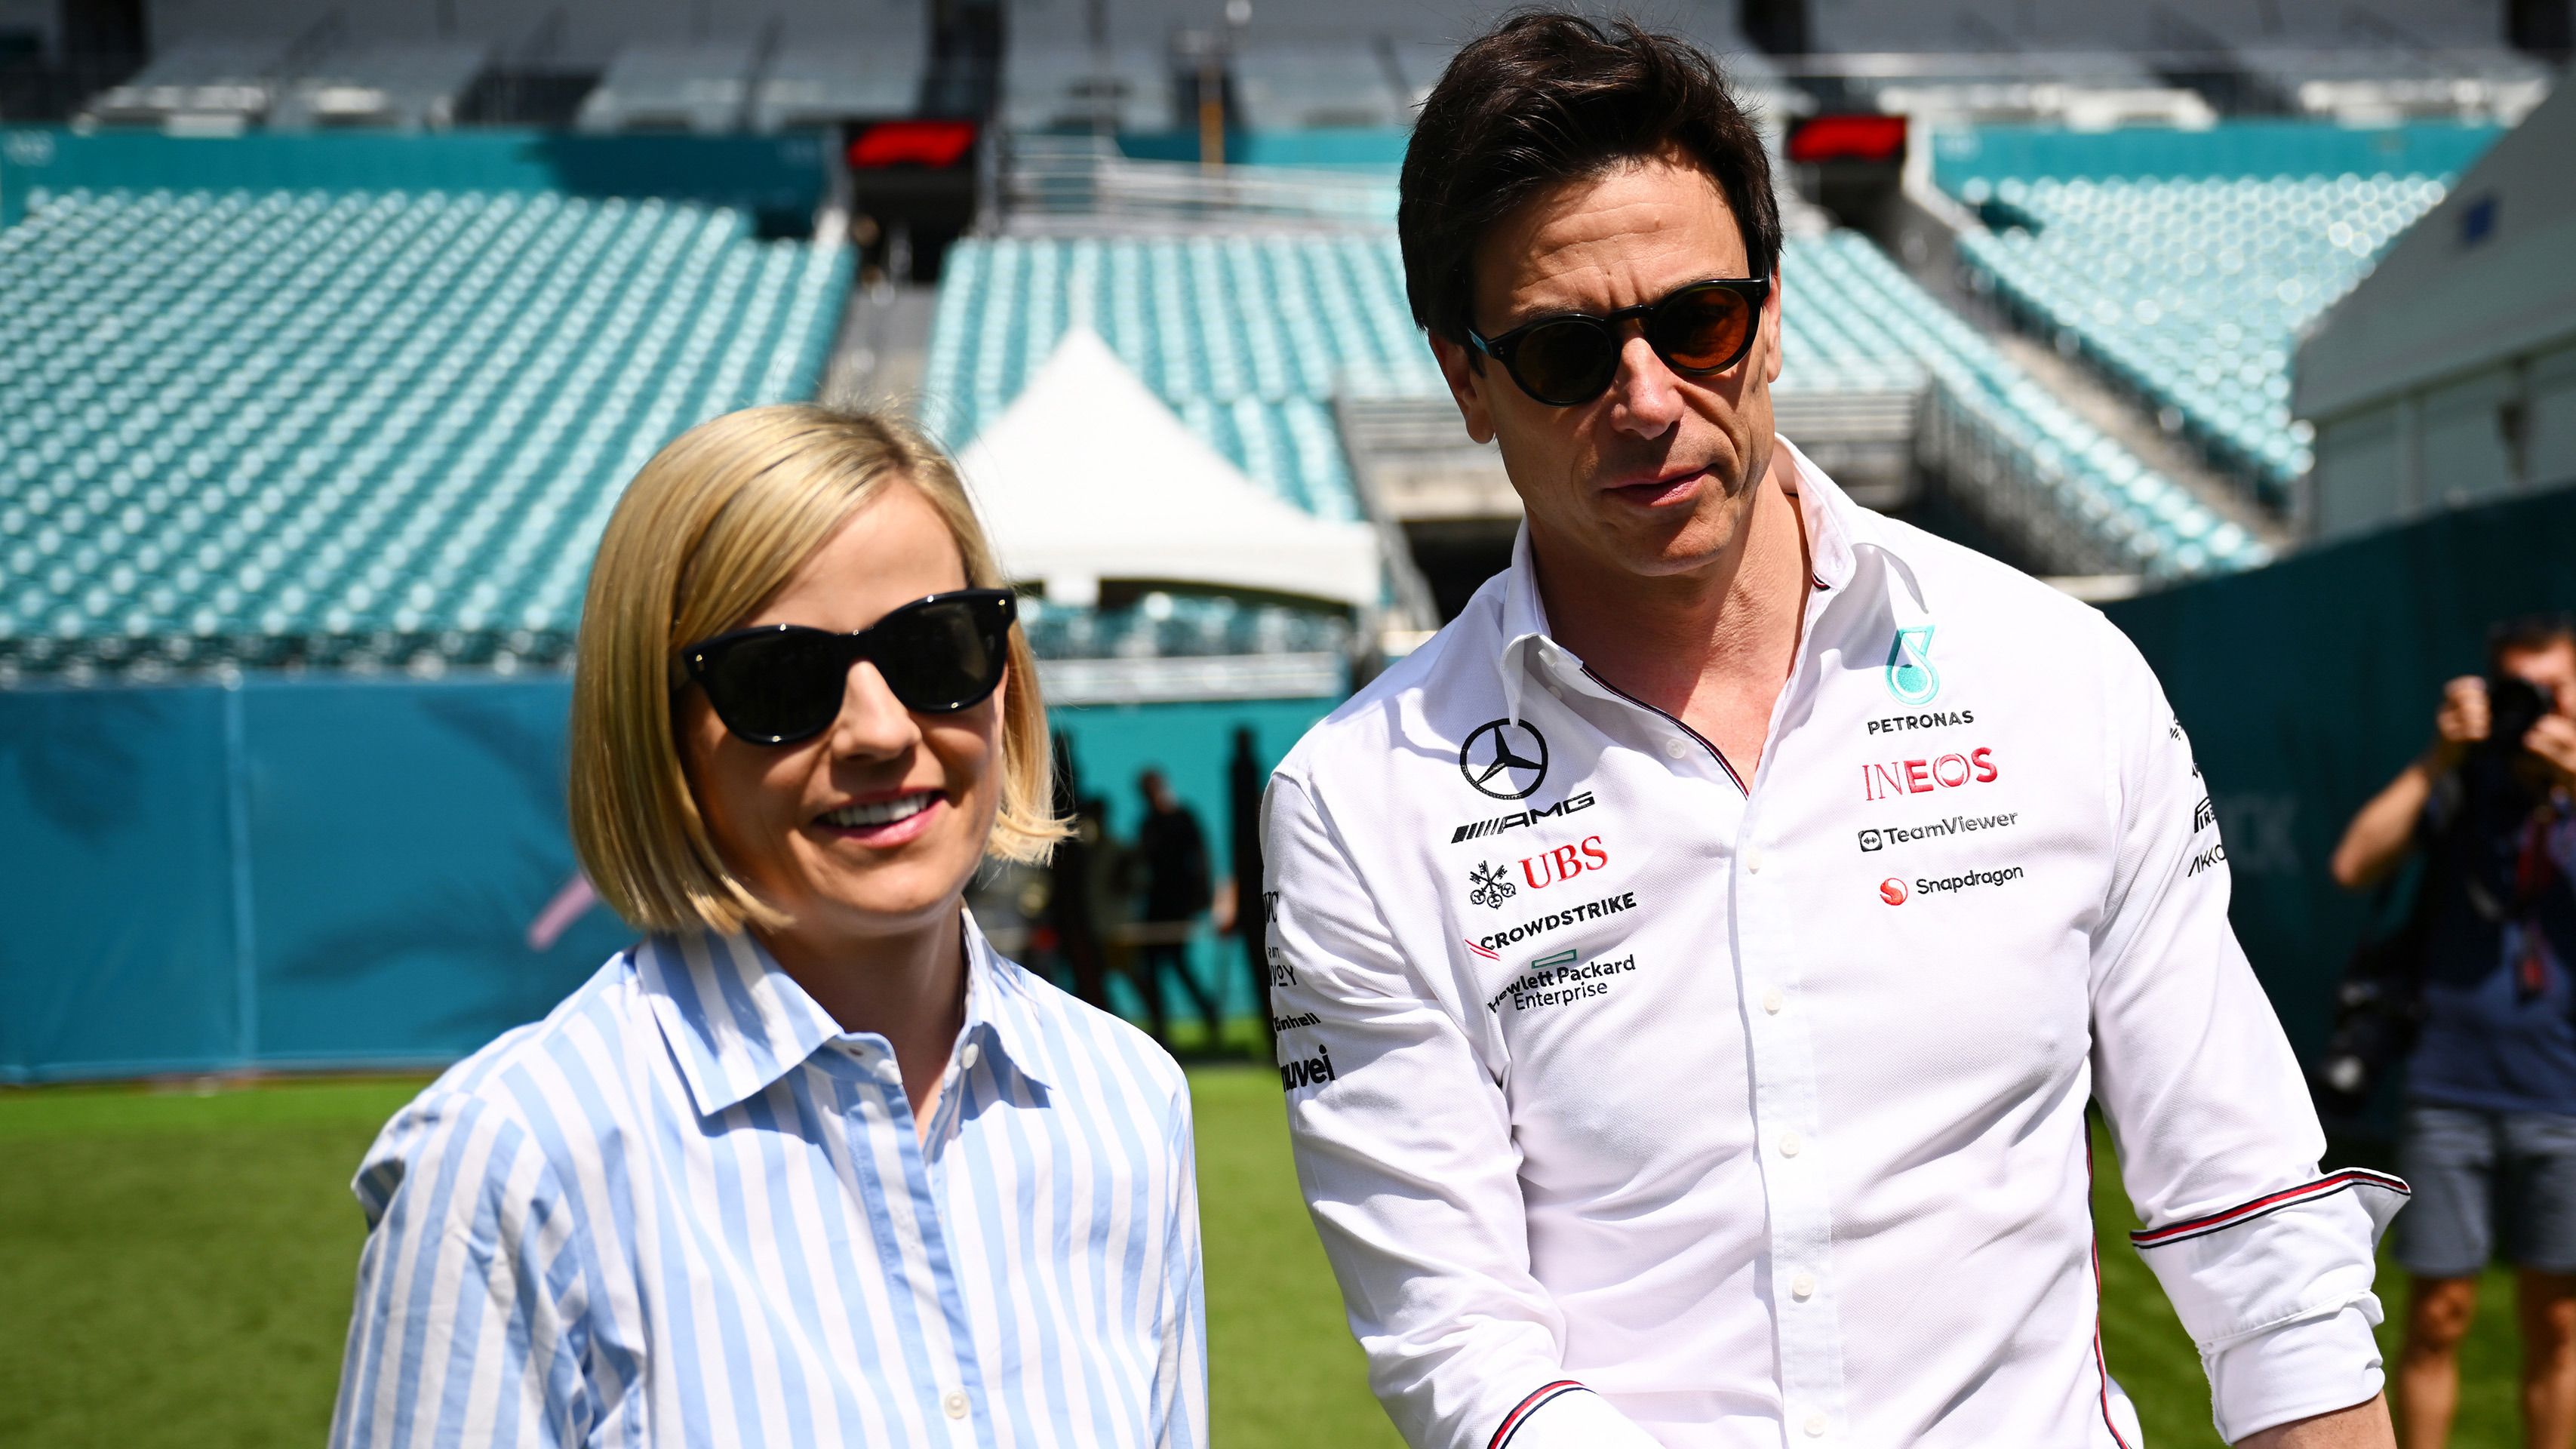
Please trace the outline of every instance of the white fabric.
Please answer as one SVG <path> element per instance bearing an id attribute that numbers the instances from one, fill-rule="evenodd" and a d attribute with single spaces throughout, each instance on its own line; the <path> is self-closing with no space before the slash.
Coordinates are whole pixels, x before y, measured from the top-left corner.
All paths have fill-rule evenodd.
<path id="1" fill-rule="evenodd" d="M 1267 804 L 1275 1014 L 1300 1177 L 1383 1402 L 1415 1446 L 1566 1446 L 1615 1442 L 1578 1415 L 1606 1407 L 1664 1446 L 2137 1445 L 2134 1415 L 2099 1363 L 2086 1101 L 2101 1097 L 2142 1222 L 2168 1240 L 2145 1250 L 2204 1350 L 2231 1437 L 2269 1426 L 2286 1405 L 2364 1402 L 2381 1379 L 2340 1310 L 2375 1318 L 2370 1256 L 2393 1179 L 2318 1180 L 2321 1136 L 2292 1053 L 2227 924 L 2228 869 L 2187 741 L 2135 648 L 2096 612 L 1982 557 L 1856 507 L 1789 445 L 1816 573 L 1800 649 L 1750 781 L 1681 724 L 1604 686 L 1547 633 L 1526 550 L 1444 632 L 1312 731 L 1278 770 Z M 1479 791 L 1503 716 L 1517 755 L 1547 768 L 1504 767 Z M 1519 1413 L 1542 1387 L 1574 1379 L 1600 1396 L 1566 1392 Z"/>
<path id="2" fill-rule="evenodd" d="M 1322 520 L 1268 493 L 1195 434 L 1136 378 L 1094 331 L 1073 328 L 1009 408 L 977 436 L 959 460 L 1007 575 L 1015 582 L 1043 581 L 1050 602 L 1089 604 L 1103 578 L 1188 582 L 1296 594 L 1367 607 L 1381 599 L 1381 573 L 1376 532 L 1367 523 Z"/>

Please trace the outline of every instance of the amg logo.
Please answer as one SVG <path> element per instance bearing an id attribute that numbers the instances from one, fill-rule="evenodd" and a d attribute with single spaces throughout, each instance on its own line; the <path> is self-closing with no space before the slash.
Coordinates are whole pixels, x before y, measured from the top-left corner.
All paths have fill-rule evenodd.
<path id="1" fill-rule="evenodd" d="M 1906 731 L 1920 728 L 1974 724 L 1975 718 L 1972 710 L 1900 715 L 1873 719 L 1867 721 L 1867 733 L 1873 735 Z"/>
<path id="2" fill-rule="evenodd" d="M 1486 837 L 1531 824 L 1543 819 L 1576 813 L 1591 807 L 1596 798 L 1588 791 L 1568 796 L 1553 807 L 1537 808 L 1456 826 L 1451 839 L 1452 844 Z"/>

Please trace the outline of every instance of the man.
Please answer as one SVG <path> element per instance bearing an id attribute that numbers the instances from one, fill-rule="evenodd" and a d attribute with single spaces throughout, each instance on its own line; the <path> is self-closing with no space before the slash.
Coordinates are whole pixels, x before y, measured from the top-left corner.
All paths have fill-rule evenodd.
<path id="1" fill-rule="evenodd" d="M 1203 833 L 1194 815 L 1178 800 L 1161 771 L 1147 768 L 1137 782 L 1146 809 L 1135 843 L 1143 877 L 1143 906 L 1136 983 L 1146 1006 L 1154 1040 L 1168 1046 L 1168 1022 L 1162 983 L 1166 972 L 1176 978 L 1199 1012 L 1206 1030 L 1206 1050 L 1221 1046 L 1222 1020 L 1218 998 L 1191 973 L 1187 948 L 1197 915 L 1209 907 L 1212 897 L 1210 864 Z"/>
<path id="2" fill-rule="evenodd" d="M 2536 1449 L 2563 1449 L 2576 1439 L 2576 1019 L 2569 972 L 2576 961 L 2576 624 L 2559 618 L 2520 621 L 2498 628 L 2489 644 L 2490 672 L 2521 700 L 2493 701 L 2484 678 L 2456 678 L 2445 687 L 2433 743 L 2355 816 L 2332 861 L 2335 878 L 2348 888 L 2367 889 L 2388 877 L 2416 847 L 2427 850 L 2421 1031 L 2409 1060 L 2399 1163 L 2420 1196 L 2398 1237 L 2397 1258 L 2413 1275 L 2400 1373 L 2399 1419 L 2407 1449 L 2441 1449 L 2457 1399 L 2457 1346 L 2467 1331 L 2500 1218 L 2506 1255 L 2516 1264 L 2526 1442 Z"/>
<path id="3" fill-rule="evenodd" d="M 2378 1175 L 2318 1172 L 2322 1141 L 2295 1061 L 2226 923 L 2228 877 L 2186 742 L 2141 658 L 2101 616 L 1982 557 L 1860 509 L 1774 432 L 1768 388 L 1780 365 L 1779 231 L 1762 146 L 1705 58 L 1678 42 L 1546 13 L 1514 18 L 1464 49 L 1424 104 L 1403 172 L 1399 222 L 1410 296 L 1473 438 L 1495 440 L 1527 517 L 1512 563 L 1440 634 L 1311 732 L 1274 775 L 1268 821 L 1281 1067 L 1302 1183 L 1383 1403 L 1416 1446 L 2138 1446 L 2135 1416 L 2098 1355 L 2085 1103 L 2099 1096 L 2145 1228 L 2140 1244 L 2205 1354 L 2222 1435 L 2269 1449 L 2389 1444 L 2370 1290 L 2374 1237 L 2403 1186 Z"/>

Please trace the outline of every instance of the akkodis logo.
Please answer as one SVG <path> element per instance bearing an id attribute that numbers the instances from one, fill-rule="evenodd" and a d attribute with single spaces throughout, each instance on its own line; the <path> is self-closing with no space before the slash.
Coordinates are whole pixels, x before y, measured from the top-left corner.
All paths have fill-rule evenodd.
<path id="1" fill-rule="evenodd" d="M 1903 904 L 1908 898 L 1907 887 L 1901 879 L 1892 877 L 1883 880 L 1879 887 L 1880 898 L 1888 905 L 1894 906 Z"/>

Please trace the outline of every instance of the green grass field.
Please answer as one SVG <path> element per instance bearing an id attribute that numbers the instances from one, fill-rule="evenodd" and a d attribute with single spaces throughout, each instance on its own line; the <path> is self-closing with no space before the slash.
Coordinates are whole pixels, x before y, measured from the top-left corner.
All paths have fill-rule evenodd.
<path id="1" fill-rule="evenodd" d="M 202 1449 L 320 1443 L 327 1425 L 363 1222 L 345 1184 L 374 1130 L 419 1087 L 407 1080 L 275 1084 L 202 1096 L 119 1087 L 0 1092 L 0 1445 L 71 1449 L 168 1445 Z M 1254 1069 L 1214 1067 L 1195 1072 L 1216 1443 L 1224 1448 L 1396 1445 L 1397 1440 L 1365 1387 L 1361 1362 L 1294 1186 L 1275 1076 Z M 2215 1445 L 2200 1367 L 2159 1290 L 2122 1235 L 2133 1225 L 2107 1170 L 2099 1200 L 2109 1362 L 2138 1402 L 2155 1449 Z M 2467 1351 L 2462 1418 L 2453 1442 L 2464 1449 L 2515 1444 L 2509 1304 L 2499 1275 Z"/>

